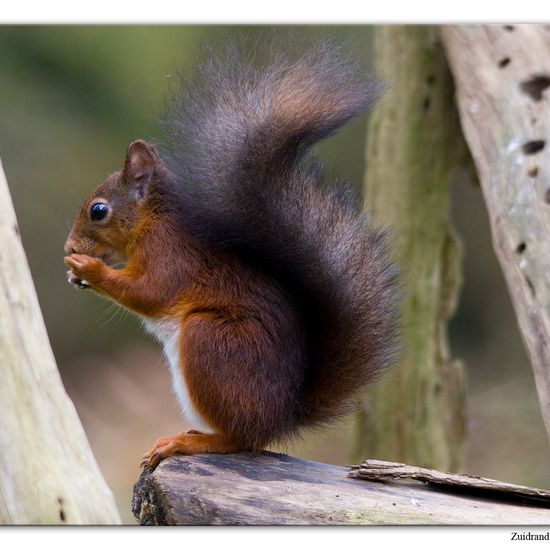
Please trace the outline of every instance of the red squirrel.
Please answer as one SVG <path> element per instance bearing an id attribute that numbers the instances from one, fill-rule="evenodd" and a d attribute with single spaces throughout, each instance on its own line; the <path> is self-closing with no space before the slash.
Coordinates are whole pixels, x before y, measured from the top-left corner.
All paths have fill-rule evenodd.
<path id="1" fill-rule="evenodd" d="M 348 413 L 362 390 L 393 361 L 396 338 L 397 269 L 390 260 L 385 231 L 371 227 L 346 184 L 327 185 L 319 162 L 309 154 L 313 145 L 365 111 L 381 91 L 378 82 L 363 76 L 352 61 L 342 58 L 334 48 L 321 45 L 295 61 L 279 54 L 259 67 L 237 48 L 229 47 L 219 57 L 210 57 L 181 84 L 163 123 L 167 138 L 160 155 L 156 147 L 139 139 L 129 145 L 122 170 L 111 174 L 86 200 L 65 243 L 68 282 L 78 288 L 89 288 L 137 314 L 163 345 L 177 397 L 186 417 L 196 429 L 158 440 L 142 461 L 152 468 L 171 454 L 222 453 L 261 449 L 294 436 L 300 429 L 320 425 Z"/>

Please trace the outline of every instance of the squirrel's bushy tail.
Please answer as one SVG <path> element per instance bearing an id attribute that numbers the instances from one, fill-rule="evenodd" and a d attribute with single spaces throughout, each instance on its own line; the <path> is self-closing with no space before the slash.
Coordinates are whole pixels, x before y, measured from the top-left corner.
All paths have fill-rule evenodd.
<path id="1" fill-rule="evenodd" d="M 331 44 L 320 44 L 294 62 L 278 54 L 260 68 L 237 47 L 230 47 L 221 55 L 211 55 L 193 76 L 186 77 L 167 118 L 166 127 L 170 145 L 164 153 L 169 168 L 178 176 L 178 194 L 187 228 L 212 246 L 236 249 L 263 265 L 297 299 L 306 323 L 311 357 L 303 406 L 298 419 L 305 426 L 346 413 L 351 399 L 391 361 L 396 337 L 396 271 L 389 260 L 384 233 L 369 226 L 346 186 L 329 186 L 322 181 L 320 165 L 305 155 L 311 146 L 366 110 L 382 89 L 377 81 L 363 77 L 357 67 Z"/>

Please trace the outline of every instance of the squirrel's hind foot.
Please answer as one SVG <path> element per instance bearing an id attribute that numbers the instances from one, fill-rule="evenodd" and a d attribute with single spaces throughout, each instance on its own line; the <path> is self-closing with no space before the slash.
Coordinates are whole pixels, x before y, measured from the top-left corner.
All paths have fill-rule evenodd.
<path id="1" fill-rule="evenodd" d="M 178 454 L 188 455 L 204 453 L 230 453 L 245 450 L 244 448 L 231 442 L 225 437 L 219 434 L 206 434 L 194 430 L 159 439 L 148 453 L 144 455 L 141 462 L 141 467 L 148 467 L 154 470 L 162 460 L 171 456 Z"/>

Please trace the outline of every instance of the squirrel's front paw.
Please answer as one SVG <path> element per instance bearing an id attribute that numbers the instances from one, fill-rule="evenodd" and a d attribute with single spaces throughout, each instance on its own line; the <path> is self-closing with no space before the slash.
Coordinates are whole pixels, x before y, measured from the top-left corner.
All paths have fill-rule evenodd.
<path id="1" fill-rule="evenodd" d="M 67 272 L 68 282 L 78 288 L 87 288 L 95 283 L 100 277 L 105 265 L 101 259 L 81 254 L 72 254 L 64 258 L 64 262 L 72 269 Z"/>

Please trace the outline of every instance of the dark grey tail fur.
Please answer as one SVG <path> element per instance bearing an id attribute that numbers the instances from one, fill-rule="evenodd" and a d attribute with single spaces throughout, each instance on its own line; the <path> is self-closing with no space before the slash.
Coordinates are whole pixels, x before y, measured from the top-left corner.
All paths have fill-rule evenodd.
<path id="1" fill-rule="evenodd" d="M 320 166 L 306 155 L 311 146 L 366 110 L 381 92 L 380 83 L 362 76 L 353 62 L 343 57 L 333 45 L 321 44 L 296 61 L 277 55 L 261 69 L 235 47 L 228 48 L 224 55 L 209 57 L 194 75 L 186 78 L 165 124 L 171 145 L 164 155 L 171 170 L 178 175 L 178 195 L 181 200 L 185 222 L 190 231 L 213 246 L 235 249 L 262 264 L 294 297 L 307 321 L 311 360 L 300 423 L 307 426 L 348 412 L 351 399 L 391 361 L 396 339 L 396 270 L 389 260 L 383 232 L 369 227 L 347 188 L 326 186 L 322 180 Z"/>

